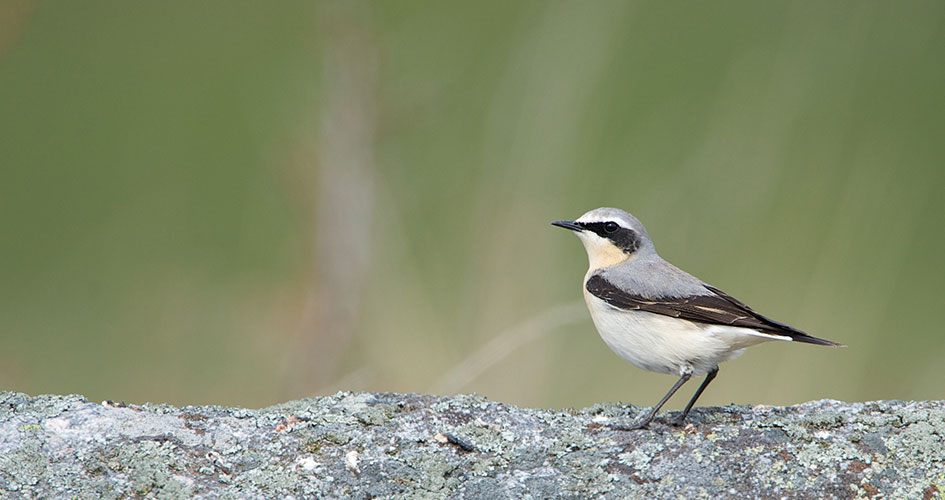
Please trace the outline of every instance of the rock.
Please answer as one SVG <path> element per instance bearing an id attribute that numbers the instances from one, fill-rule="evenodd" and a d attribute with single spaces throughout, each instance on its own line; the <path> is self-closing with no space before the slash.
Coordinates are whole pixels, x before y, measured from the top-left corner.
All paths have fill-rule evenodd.
<path id="1" fill-rule="evenodd" d="M 342 392 L 331 396 L 294 401 L 259 410 L 210 406 L 180 408 L 164 405 L 93 404 L 78 396 L 38 396 L 3 391 L 0 395 L 0 498 L 67 497 L 71 498 L 178 497 L 282 498 L 287 497 L 403 498 L 719 498 L 945 498 L 945 407 L 942 402 L 880 401 L 854 404 L 825 400 L 790 407 L 734 406 L 695 409 L 686 428 L 669 427 L 660 417 L 646 430 L 628 432 L 610 429 L 609 423 L 629 423 L 641 408 L 602 403 L 583 410 L 522 409 L 473 395 L 448 397 L 408 394 Z"/>

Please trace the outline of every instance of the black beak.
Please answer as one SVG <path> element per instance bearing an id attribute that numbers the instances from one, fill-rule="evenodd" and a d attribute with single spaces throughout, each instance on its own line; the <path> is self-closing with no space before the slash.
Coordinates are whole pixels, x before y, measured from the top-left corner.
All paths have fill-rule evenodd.
<path id="1" fill-rule="evenodd" d="M 568 229 L 579 232 L 584 231 L 584 227 L 572 221 L 556 221 L 551 223 L 552 225 Z"/>

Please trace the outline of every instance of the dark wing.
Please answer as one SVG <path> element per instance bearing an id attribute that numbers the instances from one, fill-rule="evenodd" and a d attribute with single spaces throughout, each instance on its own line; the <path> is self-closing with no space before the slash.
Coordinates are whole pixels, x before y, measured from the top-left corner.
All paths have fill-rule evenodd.
<path id="1" fill-rule="evenodd" d="M 617 308 L 628 310 L 639 310 L 688 320 L 699 323 L 750 328 L 763 332 L 790 337 L 796 341 L 821 345 L 836 346 L 840 344 L 810 336 L 804 332 L 768 318 L 756 312 L 740 301 L 709 285 L 704 285 L 710 294 L 681 297 L 648 298 L 627 292 L 615 286 L 600 275 L 594 275 L 586 282 L 586 288 L 591 294 Z"/>

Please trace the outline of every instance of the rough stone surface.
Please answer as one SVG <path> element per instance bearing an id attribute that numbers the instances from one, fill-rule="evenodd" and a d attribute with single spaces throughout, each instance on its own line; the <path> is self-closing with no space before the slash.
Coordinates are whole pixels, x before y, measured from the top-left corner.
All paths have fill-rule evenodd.
<path id="1" fill-rule="evenodd" d="M 0 498 L 201 498 L 481 498 L 485 499 L 552 498 L 945 498 L 945 403 L 888 401 L 852 403 L 824 400 L 791 407 L 740 407 L 698 408 L 686 428 L 669 427 L 659 419 L 647 430 L 629 432 L 610 429 L 609 423 L 629 423 L 641 408 L 602 403 L 580 411 L 516 408 L 473 395 L 442 397 L 412 394 L 340 393 L 331 396 L 295 401 L 259 410 L 219 407 L 128 406 L 110 403 L 93 404 L 78 396 L 38 396 L 0 391 Z"/>

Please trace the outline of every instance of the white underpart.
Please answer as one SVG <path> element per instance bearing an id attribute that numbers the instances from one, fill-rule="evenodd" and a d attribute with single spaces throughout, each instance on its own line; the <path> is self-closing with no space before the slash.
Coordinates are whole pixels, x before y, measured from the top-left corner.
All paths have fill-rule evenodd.
<path id="1" fill-rule="evenodd" d="M 723 362 L 733 359 L 741 354 L 745 348 L 770 340 L 792 340 L 788 337 L 765 334 L 752 329 L 719 325 L 709 325 L 643 311 L 618 309 L 584 290 L 584 296 L 595 325 L 604 342 L 621 358 L 642 369 L 662 373 L 679 375 L 691 368 L 693 376 L 704 375 Z"/>

